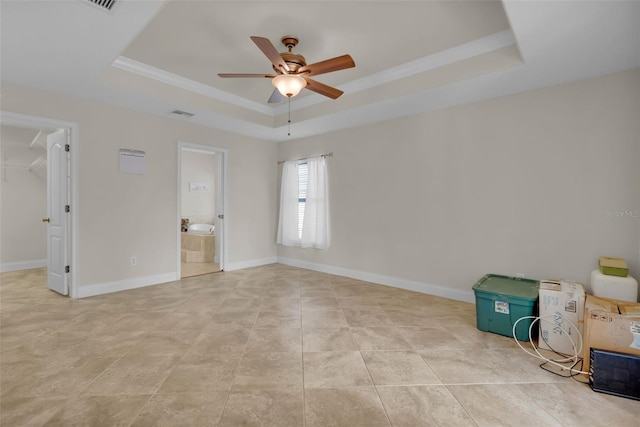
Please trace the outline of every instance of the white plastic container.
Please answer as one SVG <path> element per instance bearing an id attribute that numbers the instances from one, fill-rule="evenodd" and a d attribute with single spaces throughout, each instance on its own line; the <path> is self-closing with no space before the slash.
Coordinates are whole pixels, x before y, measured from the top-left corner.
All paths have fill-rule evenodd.
<path id="1" fill-rule="evenodd" d="M 615 299 L 624 301 L 637 302 L 638 294 L 638 284 L 637 280 L 630 276 L 624 277 L 604 275 L 597 269 L 592 271 L 591 276 L 591 290 L 594 296 Z"/>

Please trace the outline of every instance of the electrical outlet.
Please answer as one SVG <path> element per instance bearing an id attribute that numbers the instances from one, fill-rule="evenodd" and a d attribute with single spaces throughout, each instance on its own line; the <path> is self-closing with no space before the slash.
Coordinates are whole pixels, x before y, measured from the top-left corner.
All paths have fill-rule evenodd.
<path id="1" fill-rule="evenodd" d="M 130 260 L 131 267 L 132 266 L 136 266 L 137 264 L 137 258 L 134 256 L 132 256 Z"/>

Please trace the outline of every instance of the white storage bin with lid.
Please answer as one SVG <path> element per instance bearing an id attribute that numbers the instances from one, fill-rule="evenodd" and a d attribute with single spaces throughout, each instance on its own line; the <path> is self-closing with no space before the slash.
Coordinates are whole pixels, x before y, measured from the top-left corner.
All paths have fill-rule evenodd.
<path id="1" fill-rule="evenodd" d="M 630 276 L 624 277 L 607 275 L 603 274 L 597 269 L 591 273 L 591 290 L 594 296 L 625 301 L 637 302 L 638 294 L 638 283 L 636 279 Z"/>

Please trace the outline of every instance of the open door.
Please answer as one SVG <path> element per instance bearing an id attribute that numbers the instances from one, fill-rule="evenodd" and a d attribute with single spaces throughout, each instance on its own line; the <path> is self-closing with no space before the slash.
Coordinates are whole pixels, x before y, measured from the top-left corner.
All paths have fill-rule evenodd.
<path id="1" fill-rule="evenodd" d="M 47 217 L 42 220 L 48 223 L 47 230 L 47 250 L 48 256 L 47 271 L 48 288 L 63 295 L 68 295 L 68 278 L 69 266 L 68 243 L 69 218 L 68 185 L 69 158 L 68 145 L 68 130 L 64 129 L 50 134 L 47 138 Z"/>
<path id="2" fill-rule="evenodd" d="M 226 260 L 225 239 L 226 165 L 227 150 L 204 145 L 199 145 L 178 141 L 177 188 L 177 271 L 180 278 L 223 271 Z M 216 226 L 212 235 L 201 236 L 195 229 L 182 231 L 185 224 L 200 224 Z M 212 242 L 214 247 L 209 249 Z"/>

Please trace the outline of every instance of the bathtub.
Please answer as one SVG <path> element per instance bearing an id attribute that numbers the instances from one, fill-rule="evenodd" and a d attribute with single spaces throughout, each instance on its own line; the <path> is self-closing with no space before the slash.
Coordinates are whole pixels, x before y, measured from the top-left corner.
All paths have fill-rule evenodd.
<path id="1" fill-rule="evenodd" d="M 215 243 L 214 226 L 209 224 L 193 224 L 188 227 L 187 232 L 181 232 L 181 260 L 184 262 L 214 262 L 215 258 Z"/>
<path id="2" fill-rule="evenodd" d="M 210 235 L 214 233 L 215 227 L 214 225 L 208 224 L 190 224 L 187 230 L 188 233 L 207 235 Z"/>

